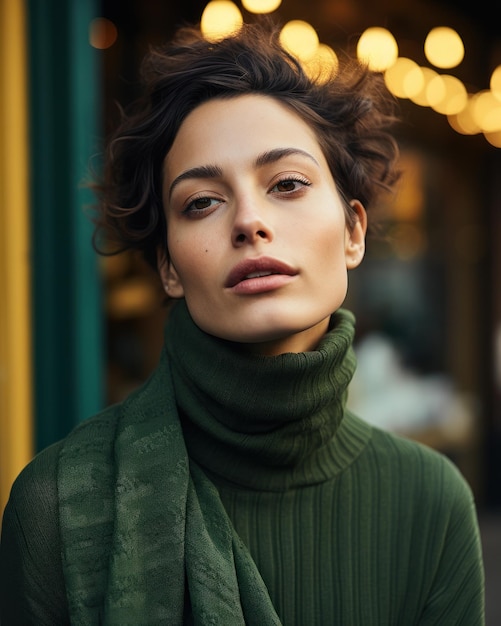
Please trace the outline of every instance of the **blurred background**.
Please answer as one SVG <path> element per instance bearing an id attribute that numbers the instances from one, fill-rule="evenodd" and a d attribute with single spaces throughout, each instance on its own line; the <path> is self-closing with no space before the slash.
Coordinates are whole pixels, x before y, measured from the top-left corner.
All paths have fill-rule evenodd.
<path id="1" fill-rule="evenodd" d="M 403 121 L 397 130 L 404 176 L 397 192 L 374 216 L 381 226 L 381 235 L 369 237 L 366 261 L 350 275 L 350 289 L 346 306 L 356 312 L 358 369 L 351 388 L 349 405 L 368 421 L 427 443 L 448 455 L 458 465 L 474 491 L 479 510 L 486 559 L 489 624 L 501 623 L 496 597 L 501 578 L 501 391 L 501 33 L 493 5 L 484 0 L 308 0 L 259 0 L 206 2 L 194 0 L 0 0 L 0 511 L 4 508 L 13 479 L 36 452 L 64 436 L 73 426 L 107 404 L 118 401 L 143 381 L 155 366 L 161 347 L 165 312 L 157 279 L 134 254 L 98 259 L 91 247 L 92 226 L 87 211 L 94 199 L 86 184 L 91 166 L 98 169 L 102 141 L 119 118 L 119 104 L 126 107 L 138 95 L 140 61 L 149 47 L 161 44 L 182 24 L 200 24 L 207 37 L 216 39 L 225 29 L 257 19 L 259 12 L 270 12 L 282 26 L 283 41 L 311 70 L 334 65 L 339 54 L 359 56 L 381 73 L 399 102 Z"/>

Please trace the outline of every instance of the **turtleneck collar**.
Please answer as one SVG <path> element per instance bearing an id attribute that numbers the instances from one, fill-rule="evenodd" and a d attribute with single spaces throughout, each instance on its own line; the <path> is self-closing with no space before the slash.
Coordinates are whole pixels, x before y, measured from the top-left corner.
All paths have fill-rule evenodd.
<path id="1" fill-rule="evenodd" d="M 346 462 L 346 452 L 340 455 L 334 448 L 340 446 L 337 435 L 343 420 L 348 385 L 353 375 L 356 363 L 352 345 L 354 333 L 354 317 L 350 312 L 340 309 L 332 316 L 329 329 L 316 351 L 268 356 L 249 355 L 236 344 L 213 337 L 200 330 L 193 321 L 184 302 L 180 301 L 171 310 L 166 329 L 166 349 L 172 373 L 176 397 L 189 454 L 215 481 L 222 480 L 253 488 L 277 489 L 319 482 L 328 478 Z"/>

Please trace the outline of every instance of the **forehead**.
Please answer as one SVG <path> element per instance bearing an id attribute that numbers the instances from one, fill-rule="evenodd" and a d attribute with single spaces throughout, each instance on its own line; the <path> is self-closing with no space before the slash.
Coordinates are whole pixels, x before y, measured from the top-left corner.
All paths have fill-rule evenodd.
<path id="1" fill-rule="evenodd" d="M 320 160 L 323 156 L 321 148 L 314 131 L 297 112 L 273 97 L 259 94 L 247 94 L 228 98 L 219 98 L 210 100 L 196 107 L 184 120 L 179 129 L 172 146 L 165 159 L 166 174 L 175 174 L 179 168 L 193 167 L 202 163 L 217 163 L 241 161 L 247 157 L 254 158 L 257 153 L 279 147 L 293 147 L 308 151 Z"/>

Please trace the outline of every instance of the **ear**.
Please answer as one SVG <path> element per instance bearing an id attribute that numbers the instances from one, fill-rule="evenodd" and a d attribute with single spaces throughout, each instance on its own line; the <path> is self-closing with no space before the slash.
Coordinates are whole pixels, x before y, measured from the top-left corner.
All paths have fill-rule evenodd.
<path id="1" fill-rule="evenodd" d="M 345 256 L 347 269 L 354 269 L 360 264 L 364 256 L 365 250 L 365 239 L 367 228 L 367 215 L 364 207 L 359 200 L 354 199 L 349 204 L 356 214 L 356 222 L 352 229 L 347 225 L 345 239 Z"/>
<path id="2" fill-rule="evenodd" d="M 159 248 L 157 252 L 157 267 L 164 290 L 169 297 L 174 298 L 182 298 L 184 295 L 184 289 L 180 278 L 165 249 Z"/>

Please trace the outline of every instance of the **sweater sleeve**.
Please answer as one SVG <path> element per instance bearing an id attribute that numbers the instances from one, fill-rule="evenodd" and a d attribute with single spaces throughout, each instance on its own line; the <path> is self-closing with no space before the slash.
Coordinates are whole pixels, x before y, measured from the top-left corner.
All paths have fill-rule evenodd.
<path id="1" fill-rule="evenodd" d="M 447 522 L 441 530 L 437 529 L 438 538 L 442 548 L 436 567 L 430 592 L 419 622 L 419 626 L 437 626 L 445 624 L 453 624 L 457 626 L 485 626 L 484 573 L 480 535 L 474 499 L 470 487 L 455 468 L 450 467 L 449 480 L 445 481 L 443 495 L 448 494 L 440 505 L 450 507 Z"/>
<path id="2" fill-rule="evenodd" d="M 0 621 L 3 626 L 61 626 L 69 624 L 69 620 L 61 561 L 61 545 L 59 533 L 57 499 L 57 460 L 60 444 L 54 444 L 36 456 L 17 478 L 12 488 L 9 500 L 4 512 L 0 548 Z"/>

